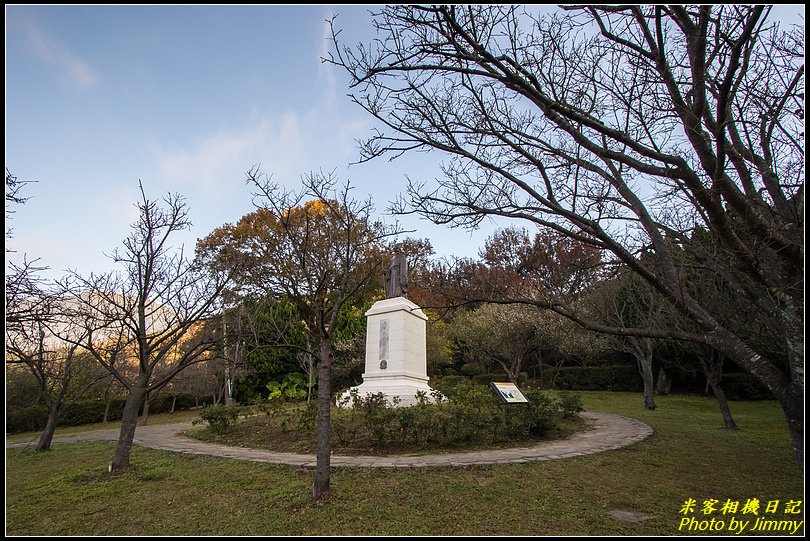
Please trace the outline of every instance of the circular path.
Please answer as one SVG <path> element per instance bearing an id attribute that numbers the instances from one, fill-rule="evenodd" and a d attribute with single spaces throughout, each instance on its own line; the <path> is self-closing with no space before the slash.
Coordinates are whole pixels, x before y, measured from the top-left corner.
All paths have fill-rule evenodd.
<path id="1" fill-rule="evenodd" d="M 641 421 L 617 415 L 597 412 L 589 412 L 581 414 L 589 424 L 588 428 L 564 439 L 540 443 L 532 446 L 454 453 L 422 455 L 370 456 L 355 456 L 333 455 L 330 462 L 332 467 L 440 467 L 485 464 L 529 462 L 574 457 L 625 447 L 642 440 L 652 434 L 652 429 Z M 144 447 L 191 454 L 205 455 L 310 468 L 314 468 L 316 463 L 315 455 L 278 452 L 203 442 L 181 434 L 192 426 L 191 422 L 174 424 L 138 426 L 133 443 Z M 52 443 L 68 443 L 91 440 L 118 440 L 119 429 L 109 429 L 72 436 L 55 437 Z M 6 444 L 7 448 L 34 445 L 30 442 Z"/>

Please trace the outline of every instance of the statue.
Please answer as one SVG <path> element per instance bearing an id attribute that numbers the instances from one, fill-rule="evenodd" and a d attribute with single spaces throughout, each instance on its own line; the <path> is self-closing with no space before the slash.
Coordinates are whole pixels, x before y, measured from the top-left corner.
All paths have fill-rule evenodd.
<path id="1" fill-rule="evenodd" d="M 381 394 L 395 407 L 409 407 L 422 402 L 425 397 L 435 397 L 435 391 L 430 387 L 427 372 L 426 325 L 428 318 L 417 304 L 408 299 L 408 263 L 400 245 L 394 245 L 391 263 L 385 274 L 385 299 L 376 301 L 365 314 L 367 318 L 366 333 L 365 364 L 363 383 L 343 393 L 338 404 L 355 406 L 354 398 Z"/>
<path id="2" fill-rule="evenodd" d="M 385 281 L 386 298 L 404 297 L 407 298 L 408 290 L 408 278 L 407 257 L 396 247 L 391 264 L 386 274 Z"/>

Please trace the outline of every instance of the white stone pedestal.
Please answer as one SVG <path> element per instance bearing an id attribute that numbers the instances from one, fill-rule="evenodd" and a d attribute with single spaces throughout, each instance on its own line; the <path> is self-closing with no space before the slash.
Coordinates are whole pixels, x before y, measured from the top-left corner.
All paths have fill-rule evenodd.
<path id="1" fill-rule="evenodd" d="M 433 389 L 428 386 L 429 379 L 426 372 L 426 322 L 428 318 L 416 304 L 403 297 L 396 297 L 376 302 L 366 313 L 367 321 L 366 358 L 362 384 L 343 394 L 344 398 L 350 395 L 351 390 L 356 390 L 361 397 L 370 394 L 383 393 L 392 405 L 394 397 L 398 398 L 400 408 L 416 404 L 416 393 L 423 390 L 429 397 Z"/>

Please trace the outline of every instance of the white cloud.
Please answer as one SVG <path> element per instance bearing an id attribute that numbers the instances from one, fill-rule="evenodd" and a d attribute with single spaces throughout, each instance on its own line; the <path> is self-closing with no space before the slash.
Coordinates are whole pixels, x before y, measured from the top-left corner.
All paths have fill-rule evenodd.
<path id="1" fill-rule="evenodd" d="M 193 142 L 190 147 L 171 150 L 167 144 L 153 145 L 160 175 L 166 184 L 182 188 L 193 187 L 202 190 L 209 197 L 231 191 L 234 184 L 244 180 L 244 173 L 253 166 L 261 164 L 263 171 L 273 175 L 275 180 L 282 183 L 297 183 L 306 160 L 307 151 L 299 119 L 294 113 L 286 113 L 270 118 L 260 118 L 254 115 L 246 128 L 240 131 L 213 133 Z"/>
<path id="2" fill-rule="evenodd" d="M 47 35 L 37 24 L 29 20 L 25 25 L 24 31 L 25 41 L 31 53 L 39 60 L 50 67 L 56 74 L 58 78 L 78 90 L 84 90 L 95 86 L 99 81 L 99 77 L 89 64 L 52 36 Z"/>
<path id="3" fill-rule="evenodd" d="M 331 29 L 328 21 L 332 20 L 334 16 L 334 12 L 328 9 L 325 13 L 324 19 L 317 36 L 319 47 L 317 48 L 318 52 L 318 83 L 321 84 L 324 90 L 324 96 L 331 98 L 334 96 L 336 88 L 335 69 L 338 69 L 333 65 L 321 61 L 322 58 L 329 58 L 329 54 L 333 45 L 332 38 Z"/>

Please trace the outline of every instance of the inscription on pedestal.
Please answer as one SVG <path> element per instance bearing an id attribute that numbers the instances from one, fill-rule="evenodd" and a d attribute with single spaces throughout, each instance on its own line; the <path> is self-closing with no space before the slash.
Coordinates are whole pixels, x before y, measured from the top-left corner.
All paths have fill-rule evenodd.
<path id="1" fill-rule="evenodd" d="M 389 358 L 389 319 L 381 319 L 380 322 L 379 354 L 379 360 L 383 361 Z M 382 369 L 382 362 L 381 367 Z"/>

